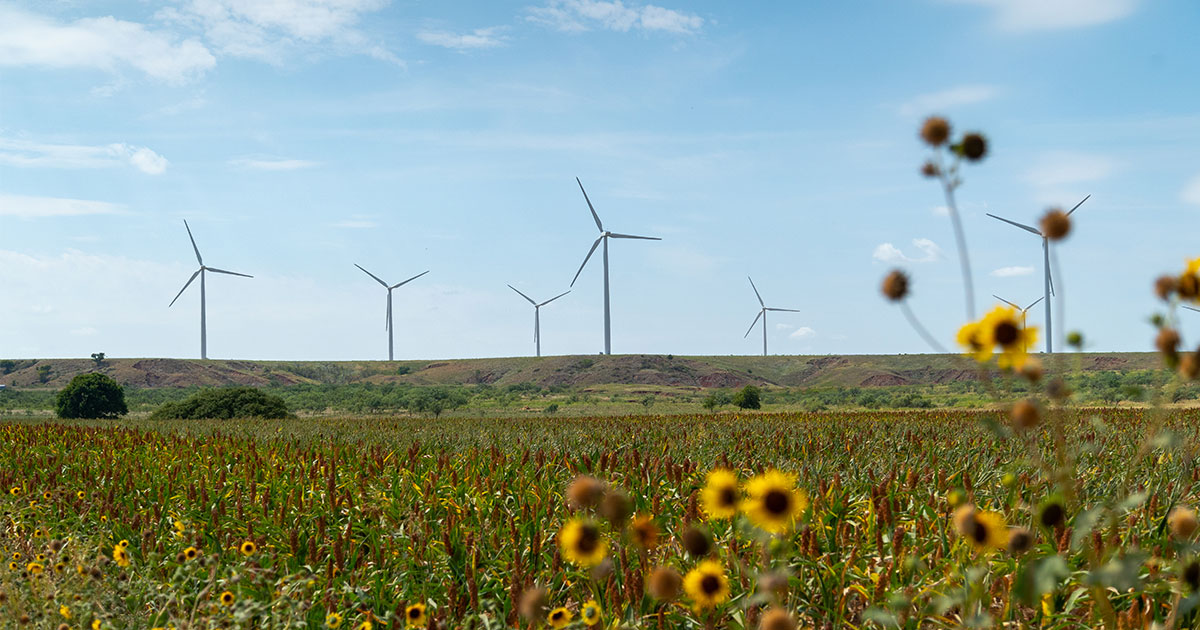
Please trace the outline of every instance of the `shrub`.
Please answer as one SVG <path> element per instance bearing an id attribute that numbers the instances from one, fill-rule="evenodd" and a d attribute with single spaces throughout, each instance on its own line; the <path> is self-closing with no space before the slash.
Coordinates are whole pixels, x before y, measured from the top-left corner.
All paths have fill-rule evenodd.
<path id="1" fill-rule="evenodd" d="M 49 382 L 51 378 L 52 367 L 49 365 L 41 365 L 37 367 L 37 373 L 39 382 L 44 384 Z"/>
<path id="2" fill-rule="evenodd" d="M 89 373 L 75 376 L 69 384 L 58 393 L 55 407 L 59 418 L 114 418 L 128 413 L 123 389 L 114 379 L 99 373 Z"/>
<path id="3" fill-rule="evenodd" d="M 761 389 L 752 385 L 747 385 L 733 395 L 732 403 L 742 409 L 761 409 Z"/>
<path id="4" fill-rule="evenodd" d="M 703 399 L 701 403 L 704 408 L 709 411 L 713 411 L 718 407 L 730 404 L 732 400 L 729 394 L 723 391 L 715 391 L 710 393 Z"/>
<path id="5" fill-rule="evenodd" d="M 203 390 L 182 401 L 162 405 L 151 415 L 151 419 L 224 419 L 257 417 L 276 419 L 290 416 L 285 400 L 250 387 L 234 387 L 209 389 Z"/>

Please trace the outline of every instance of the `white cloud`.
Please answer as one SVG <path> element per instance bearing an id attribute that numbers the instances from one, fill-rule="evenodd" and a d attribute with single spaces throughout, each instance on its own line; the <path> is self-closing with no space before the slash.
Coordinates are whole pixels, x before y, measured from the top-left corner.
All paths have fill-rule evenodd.
<path id="1" fill-rule="evenodd" d="M 936 92 L 920 95 L 899 106 L 898 111 L 902 116 L 924 116 L 943 113 L 953 108 L 985 102 L 993 99 L 1001 92 L 997 86 L 983 84 L 957 86 Z"/>
<path id="2" fill-rule="evenodd" d="M 416 37 L 424 43 L 461 51 L 476 49 L 491 48 L 503 46 L 506 39 L 499 35 L 500 27 L 491 27 L 489 28 L 476 29 L 470 33 L 459 34 L 442 31 L 422 31 L 417 33 Z"/>
<path id="3" fill-rule="evenodd" d="M 945 205 L 937 205 L 932 208 L 932 215 L 940 217 L 948 217 L 950 213 L 949 207 Z"/>
<path id="4" fill-rule="evenodd" d="M 1007 266 L 993 270 L 990 275 L 1001 278 L 1025 276 L 1033 274 L 1035 270 L 1033 266 Z"/>
<path id="5" fill-rule="evenodd" d="M 944 256 L 940 247 L 930 239 L 918 238 L 911 242 L 922 253 L 917 257 L 909 257 L 891 243 L 887 242 L 881 244 L 876 247 L 873 253 L 875 259 L 888 264 L 913 263 L 929 263 L 941 260 Z"/>
<path id="6" fill-rule="evenodd" d="M 962 4 L 971 4 L 993 9 L 997 26 L 1004 30 L 1018 32 L 1078 28 L 1098 25 L 1118 20 L 1130 16 L 1138 7 L 1141 0 L 948 0 Z"/>
<path id="7" fill-rule="evenodd" d="M 1197 205 L 1200 205 L 1200 174 L 1190 180 L 1185 186 L 1181 193 L 1181 198 L 1184 202 Z"/>
<path id="8" fill-rule="evenodd" d="M 1025 179 L 1034 187 L 1034 196 L 1039 203 L 1055 205 L 1073 204 L 1090 192 L 1082 185 L 1101 181 L 1110 177 L 1119 169 L 1117 161 L 1107 156 L 1069 151 L 1052 151 L 1040 155 L 1026 174 Z"/>
<path id="9" fill-rule="evenodd" d="M 653 5 L 636 6 L 623 4 L 622 0 L 550 0 L 545 6 L 529 8 L 528 20 L 567 32 L 583 32 L 595 27 L 622 32 L 627 32 L 634 29 L 646 31 L 658 31 L 682 34 L 695 33 L 704 25 L 704 19 L 698 16 Z"/>
<path id="10" fill-rule="evenodd" d="M 393 63 L 403 63 L 382 45 L 373 42 L 356 27 L 365 14 L 384 8 L 389 0 L 208 0 L 188 0 L 179 8 L 167 8 L 158 12 L 159 19 L 180 23 L 204 32 L 208 41 L 222 53 L 227 55 L 262 59 L 274 63 L 281 63 L 288 50 L 299 45 L 327 44 L 341 51 L 366 55 Z"/>
<path id="11" fill-rule="evenodd" d="M 165 172 L 169 161 L 149 148 L 121 143 L 98 146 L 39 143 L 25 140 L 11 139 L 0 137 L 0 164 L 25 167 L 70 168 L 101 168 L 128 164 L 147 174 L 157 175 Z"/>
<path id="12" fill-rule="evenodd" d="M 318 163 L 313 161 L 296 159 L 287 159 L 253 158 L 245 157 L 230 160 L 230 164 L 236 167 L 248 170 L 269 171 L 286 171 L 310 168 L 318 165 Z"/>
<path id="13" fill-rule="evenodd" d="M 0 66 L 28 66 L 58 68 L 90 68 L 116 73 L 125 67 L 133 68 L 153 78 L 171 83 L 181 83 L 202 75 L 215 65 L 215 59 L 204 45 L 191 38 L 178 43 L 173 35 L 147 29 L 144 25 L 108 17 L 80 19 L 70 23 L 63 23 L 7 5 L 0 5 Z"/>
<path id="14" fill-rule="evenodd" d="M 105 202 L 64 198 L 13 195 L 0 193 L 0 216 L 13 216 L 23 218 L 35 218 L 108 214 L 117 214 L 123 212 L 123 208 L 119 205 Z"/>
<path id="15" fill-rule="evenodd" d="M 816 332 L 812 327 L 803 326 L 796 329 L 796 330 L 789 334 L 789 338 L 795 340 L 801 340 L 810 338 L 815 336 Z"/>

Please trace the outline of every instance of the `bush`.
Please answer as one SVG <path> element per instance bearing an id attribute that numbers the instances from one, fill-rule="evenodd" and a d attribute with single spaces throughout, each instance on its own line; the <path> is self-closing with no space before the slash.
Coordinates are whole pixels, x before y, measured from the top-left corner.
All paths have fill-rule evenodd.
<path id="1" fill-rule="evenodd" d="M 285 400 L 250 387 L 234 387 L 209 389 L 203 390 L 182 401 L 164 404 L 151 415 L 151 419 L 224 419 L 258 417 L 276 419 L 290 416 Z"/>
<path id="2" fill-rule="evenodd" d="M 742 409 L 761 409 L 761 389 L 752 385 L 747 385 L 733 395 L 732 400 L 733 404 Z"/>
<path id="3" fill-rule="evenodd" d="M 468 398 L 463 388 L 445 387 L 439 386 L 435 387 L 423 387 L 416 390 L 408 397 L 407 405 L 410 410 L 421 413 L 429 413 L 438 418 L 443 411 L 456 409 L 468 403 Z"/>
<path id="4" fill-rule="evenodd" d="M 710 393 L 702 400 L 701 404 L 706 410 L 711 411 L 715 410 L 718 407 L 731 403 L 733 401 L 727 392 L 721 391 L 715 391 Z"/>
<path id="5" fill-rule="evenodd" d="M 114 418 L 128 413 L 123 389 L 114 379 L 99 373 L 89 373 L 75 376 L 69 384 L 58 393 L 55 407 L 58 417 L 71 419 L 78 418 L 94 419 L 99 418 Z"/>

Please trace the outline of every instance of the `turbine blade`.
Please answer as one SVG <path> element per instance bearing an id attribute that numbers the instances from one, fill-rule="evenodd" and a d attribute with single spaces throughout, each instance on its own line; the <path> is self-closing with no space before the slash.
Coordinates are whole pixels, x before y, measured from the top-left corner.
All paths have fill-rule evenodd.
<path id="1" fill-rule="evenodd" d="M 760 311 L 751 325 L 744 336 L 745 339 L 748 335 L 752 332 L 754 327 L 763 315 L 763 311 Z"/>
<path id="2" fill-rule="evenodd" d="M 525 299 L 536 307 L 537 303 L 528 296 L 521 292 L 510 284 L 509 283 L 508 287 L 519 294 Z"/>
<path id="3" fill-rule="evenodd" d="M 1040 231 L 1032 227 L 1022 224 L 988 213 L 987 212 L 987 216 L 988 216 L 1015 226 L 1040 236 L 1042 235 Z"/>
<path id="4" fill-rule="evenodd" d="M 546 301 L 542 303 L 537 305 L 538 307 L 543 306 L 566 295 L 572 291 L 567 291 Z"/>
<path id="5" fill-rule="evenodd" d="M 1051 272 L 1047 274 L 1049 277 L 1049 281 L 1050 295 L 1055 298 L 1056 296 L 1053 279 L 1053 274 L 1051 269 Z"/>
<path id="6" fill-rule="evenodd" d="M 202 269 L 195 271 L 185 284 L 181 290 L 170 303 L 168 308 L 170 308 L 178 299 L 188 287 L 202 271 Z"/>
<path id="7" fill-rule="evenodd" d="M 748 279 L 750 282 L 758 300 L 763 308 L 765 308 L 765 304 L 751 278 L 748 275 Z"/>
<path id="8" fill-rule="evenodd" d="M 203 267 L 203 262 L 199 251 L 186 220 L 184 220 L 185 225 L 185 229 L 187 230 L 189 237 L 199 264 Z"/>
<path id="9" fill-rule="evenodd" d="M 243 277 L 249 278 L 253 278 L 253 276 L 245 274 L 223 270 L 215 268 L 209 267 L 205 267 L 208 271 L 212 271 L 212 272 Z"/>
<path id="10" fill-rule="evenodd" d="M 423 272 L 404 281 L 390 287 L 390 289 L 394 289 L 402 286 L 430 272 L 428 271 Z"/>
<path id="11" fill-rule="evenodd" d="M 1040 297 L 1032 303 L 1023 309 L 1021 310 L 1026 311 L 1027 311 L 1040 302 L 1044 299 L 1045 299 L 1045 296 L 1041 296 L 1043 297 Z"/>
<path id="12" fill-rule="evenodd" d="M 794 309 L 776 308 L 766 307 L 763 309 L 769 311 L 792 312 L 800 312 L 802 311 Z"/>
<path id="13" fill-rule="evenodd" d="M 385 288 L 388 287 L 387 283 L 367 270 L 356 263 L 354 265 L 362 271 L 374 279 L 380 284 L 384 286 Z"/>
<path id="14" fill-rule="evenodd" d="M 1192 306 L 1183 305 L 1183 308 L 1194 311 L 1199 312 L 1200 312 L 1200 308 L 1190 307 Z"/>
<path id="15" fill-rule="evenodd" d="M 1091 197 L 1089 193 L 1086 197 L 1077 204 L 1069 211 L 1067 213 L 1068 217 L 1086 201 Z"/>
<path id="16" fill-rule="evenodd" d="M 604 238 L 603 234 L 601 237 L 597 238 L 575 276 L 570 285 L 573 287 L 579 276 L 596 249 Z"/>
<path id="17" fill-rule="evenodd" d="M 591 213 L 600 232 L 605 232 L 602 223 L 592 205 L 578 177 L 577 178 L 577 182 L 583 194 L 591 212 Z"/>
<path id="18" fill-rule="evenodd" d="M 1016 309 L 1020 310 L 1019 306 L 994 294 L 993 293 L 993 297 Z"/>
<path id="19" fill-rule="evenodd" d="M 633 235 L 614 233 L 608 234 L 613 238 L 623 239 L 627 239 L 650 240 L 661 241 L 662 239 L 658 237 L 650 237 Z"/>

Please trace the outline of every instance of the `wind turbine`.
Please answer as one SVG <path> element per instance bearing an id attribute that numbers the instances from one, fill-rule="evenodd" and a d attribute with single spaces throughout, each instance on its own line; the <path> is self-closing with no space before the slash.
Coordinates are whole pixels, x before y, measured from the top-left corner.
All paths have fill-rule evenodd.
<path id="1" fill-rule="evenodd" d="M 186 220 L 183 220 L 200 267 L 194 272 L 187 282 L 171 302 L 169 308 L 173 305 L 196 278 L 200 276 L 200 296 L 201 312 L 200 317 L 201 327 L 201 359 L 207 359 L 206 334 L 206 295 L 205 272 L 211 272 L 249 278 L 254 276 L 205 266 Z"/>
<path id="2" fill-rule="evenodd" d="M 1051 297 L 1054 293 L 1051 275 L 1049 252 L 1049 240 L 1039 229 L 987 213 L 988 216 L 1025 230 L 1041 237 L 1043 242 L 1044 266 L 1044 287 L 1046 334 L 1046 353 L 1053 353 L 1052 338 Z M 1090 197 L 1090 193 L 1067 213 L 1068 217 Z"/>
<path id="3" fill-rule="evenodd" d="M 1200 308 L 1197 308 L 1185 305 L 1181 305 L 1186 309 L 1198 312 L 1200 312 Z"/>
<path id="4" fill-rule="evenodd" d="M 389 285 L 381 279 L 356 263 L 354 265 L 382 285 L 387 291 L 387 301 L 386 320 L 385 327 L 388 334 L 388 361 L 394 361 L 393 348 L 392 291 L 428 273 L 428 270 L 424 272 L 395 285 Z"/>
<path id="5" fill-rule="evenodd" d="M 540 308 L 568 294 L 570 291 L 565 292 L 541 303 L 536 302 L 528 296 L 521 292 L 509 283 L 509 288 L 516 292 L 534 306 L 535 310 L 535 319 L 534 340 L 536 348 L 536 356 L 540 357 Z"/>
<path id="6" fill-rule="evenodd" d="M 744 336 L 745 339 L 750 333 L 761 317 L 763 324 L 763 356 L 767 356 L 767 328 L 766 315 L 768 311 L 791 312 L 801 312 L 794 309 L 789 309 L 766 307 L 765 304 L 751 278 L 747 276 L 760 304 L 761 309 Z"/>
<path id="7" fill-rule="evenodd" d="M 661 240 L 662 238 L 630 235 L 610 232 L 605 230 L 578 177 L 577 182 L 585 198 L 600 234 L 589 251 L 571 284 L 572 287 L 597 247 L 603 242 L 604 290 L 604 351 L 605 355 L 611 355 L 611 331 L 608 250 L 608 240 L 612 238 L 616 239 Z"/>
<path id="8" fill-rule="evenodd" d="M 1036 300 L 1027 306 L 1023 308 L 994 294 L 993 297 L 1015 308 L 1021 312 L 1022 316 L 1022 328 L 1027 328 L 1026 321 L 1027 311 L 1046 298 L 1044 296 Z M 1028 351 L 1027 346 L 1024 351 Z"/>

